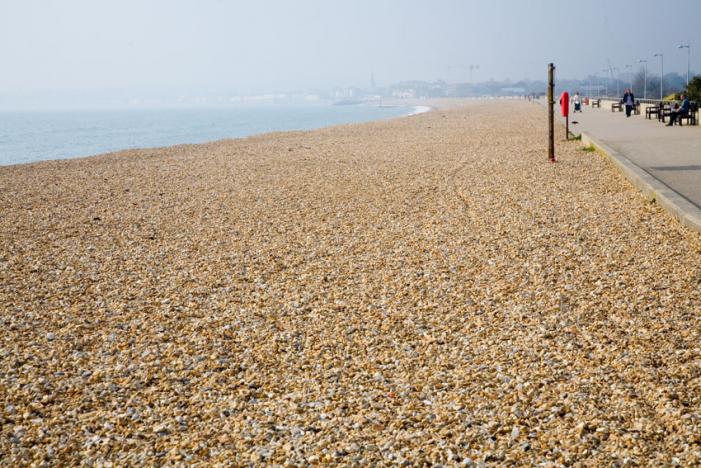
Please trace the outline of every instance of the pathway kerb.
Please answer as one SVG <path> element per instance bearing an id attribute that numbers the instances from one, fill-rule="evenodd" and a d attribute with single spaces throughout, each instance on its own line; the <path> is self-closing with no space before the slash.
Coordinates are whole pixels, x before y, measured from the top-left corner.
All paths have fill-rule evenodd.
<path id="1" fill-rule="evenodd" d="M 581 132 L 581 140 L 583 144 L 592 146 L 612 162 L 635 187 L 640 190 L 647 199 L 658 203 L 683 225 L 690 229 L 701 233 L 701 210 L 676 192 L 641 168 L 624 156 L 585 132 Z"/>

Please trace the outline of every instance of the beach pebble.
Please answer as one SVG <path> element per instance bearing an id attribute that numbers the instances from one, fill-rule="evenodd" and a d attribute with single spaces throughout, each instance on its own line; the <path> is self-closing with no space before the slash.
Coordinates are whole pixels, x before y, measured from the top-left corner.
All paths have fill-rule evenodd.
<path id="1" fill-rule="evenodd" d="M 87 158 L 0 167 L 0 460 L 8 466 L 322 465 L 389 466 L 700 466 L 701 421 L 701 238 L 640 195 L 602 155 L 584 151 L 557 126 L 557 164 L 547 163 L 547 117 L 541 104 L 510 100 L 470 101 L 432 100 L 440 110 L 400 119 L 165 148 L 131 150 Z"/>

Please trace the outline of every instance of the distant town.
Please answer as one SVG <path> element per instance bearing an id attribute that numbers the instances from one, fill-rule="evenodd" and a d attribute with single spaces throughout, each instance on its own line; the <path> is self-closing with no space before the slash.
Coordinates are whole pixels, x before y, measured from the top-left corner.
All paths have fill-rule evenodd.
<path id="1" fill-rule="evenodd" d="M 0 94 L 0 110 L 30 109 L 103 108 L 158 108 L 181 107 L 220 107 L 245 103 L 297 104 L 321 102 L 343 105 L 370 104 L 384 105 L 388 100 L 470 97 L 478 98 L 497 96 L 539 96 L 545 94 L 546 81 L 530 80 L 491 80 L 476 82 L 451 82 L 439 79 L 434 81 L 408 80 L 385 85 L 376 85 L 372 76 L 366 86 L 344 86 L 265 92 L 253 90 L 237 90 L 223 85 L 214 87 L 135 87 L 106 89 L 53 91 Z M 591 75 L 583 79 L 556 79 L 556 91 L 568 90 L 572 93 L 578 91 L 585 96 L 618 96 L 626 87 L 631 87 L 639 98 L 659 96 L 659 77 L 649 73 L 645 76 L 640 72 L 633 72 L 615 77 Z M 674 72 L 665 74 L 664 85 L 665 96 L 668 92 L 677 92 L 685 88 L 685 77 Z"/>

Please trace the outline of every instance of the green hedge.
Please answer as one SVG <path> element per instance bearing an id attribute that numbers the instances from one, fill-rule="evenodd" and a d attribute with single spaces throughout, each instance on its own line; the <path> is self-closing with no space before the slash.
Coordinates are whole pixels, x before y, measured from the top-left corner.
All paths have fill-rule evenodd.
<path id="1" fill-rule="evenodd" d="M 697 75 L 692 79 L 690 80 L 689 85 L 687 90 L 689 99 L 697 102 L 701 102 L 701 75 Z"/>

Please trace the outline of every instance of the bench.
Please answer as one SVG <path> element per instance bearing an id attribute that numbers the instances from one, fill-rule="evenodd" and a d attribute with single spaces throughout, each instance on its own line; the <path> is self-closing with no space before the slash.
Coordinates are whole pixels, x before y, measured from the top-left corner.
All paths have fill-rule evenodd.
<path id="1" fill-rule="evenodd" d="M 679 116 L 678 120 L 680 127 L 682 124 L 682 120 L 686 119 L 688 125 L 698 125 L 697 114 L 699 110 L 698 102 L 690 103 L 688 114 Z"/>
<path id="2" fill-rule="evenodd" d="M 662 123 L 666 123 L 666 118 L 670 116 L 673 109 L 671 104 L 663 104 L 658 118 Z"/>
<path id="3" fill-rule="evenodd" d="M 659 121 L 659 119 L 661 107 L 661 103 L 660 105 L 654 106 L 648 106 L 646 109 L 646 119 L 652 119 L 653 115 L 657 117 Z"/>
<path id="4" fill-rule="evenodd" d="M 601 106 L 601 99 L 592 99 L 591 102 L 591 108 L 596 107 L 600 108 Z"/>
<path id="5" fill-rule="evenodd" d="M 620 112 L 622 112 L 622 104 L 619 102 L 615 102 L 611 104 L 611 111 L 614 112 L 617 110 Z"/>
<path id="6" fill-rule="evenodd" d="M 698 119 L 699 111 L 699 102 L 690 102 L 689 105 L 689 113 L 685 115 L 682 119 L 686 119 L 686 123 L 690 125 L 698 125 L 699 123 Z M 679 122 L 681 125 L 681 118 Z"/>

